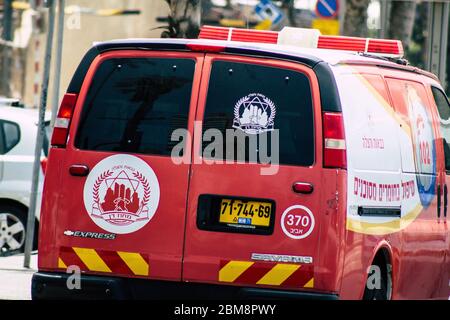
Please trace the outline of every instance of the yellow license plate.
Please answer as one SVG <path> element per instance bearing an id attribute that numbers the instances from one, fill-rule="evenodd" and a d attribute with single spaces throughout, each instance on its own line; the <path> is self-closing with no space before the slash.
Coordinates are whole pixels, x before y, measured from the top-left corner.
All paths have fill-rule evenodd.
<path id="1" fill-rule="evenodd" d="M 272 204 L 267 202 L 253 201 L 244 201 L 233 199 L 222 199 L 221 204 L 219 222 L 224 223 L 229 223 L 242 225 L 257 226 L 264 226 L 268 227 L 270 223 L 270 219 L 272 210 Z"/>

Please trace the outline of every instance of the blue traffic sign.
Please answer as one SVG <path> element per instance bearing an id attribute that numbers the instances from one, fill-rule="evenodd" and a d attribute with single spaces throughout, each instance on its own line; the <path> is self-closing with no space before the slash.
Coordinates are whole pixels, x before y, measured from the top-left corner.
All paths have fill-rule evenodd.
<path id="1" fill-rule="evenodd" d="M 340 0 L 317 0 L 316 7 L 316 14 L 321 17 L 324 18 L 333 18 L 337 16 L 339 8 L 339 4 L 338 1 Z"/>
<path id="2" fill-rule="evenodd" d="M 255 12 L 258 17 L 262 20 L 270 20 L 272 24 L 273 25 L 277 25 L 280 21 L 284 19 L 284 16 L 280 9 L 274 4 L 269 0 L 260 0 L 260 1 L 255 7 Z"/>

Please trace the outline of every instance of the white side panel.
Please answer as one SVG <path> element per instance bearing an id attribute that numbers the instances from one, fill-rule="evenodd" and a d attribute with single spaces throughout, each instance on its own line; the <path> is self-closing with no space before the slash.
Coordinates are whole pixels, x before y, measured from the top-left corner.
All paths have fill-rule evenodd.
<path id="1" fill-rule="evenodd" d="M 333 67 L 341 101 L 346 136 L 348 173 L 347 216 L 347 228 L 353 231 L 371 234 L 384 234 L 397 231 L 405 227 L 417 216 L 421 209 L 416 180 L 414 175 L 406 175 L 402 173 L 402 161 L 409 169 L 412 165 L 414 173 L 414 157 L 411 146 L 405 150 L 406 157 L 402 159 L 401 144 L 411 140 L 408 133 L 409 127 L 395 112 L 386 100 L 370 83 L 367 79 L 348 66 Z M 400 216 L 388 215 L 361 216 L 358 212 L 358 208 L 378 208 L 400 210 Z"/>

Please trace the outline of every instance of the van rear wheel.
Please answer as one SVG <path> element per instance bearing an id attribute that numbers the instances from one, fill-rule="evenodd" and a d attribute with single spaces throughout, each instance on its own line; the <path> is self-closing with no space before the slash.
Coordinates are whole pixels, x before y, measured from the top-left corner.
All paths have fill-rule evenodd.
<path id="1" fill-rule="evenodd" d="M 364 293 L 363 300 L 391 300 L 392 288 L 391 265 L 386 263 L 384 255 L 378 254 L 368 271 L 368 276 L 366 281 Z"/>
<path id="2" fill-rule="evenodd" d="M 6 256 L 24 251 L 27 217 L 26 209 L 11 205 L 0 205 L 0 256 Z M 36 245 L 36 235 L 33 247 Z"/>

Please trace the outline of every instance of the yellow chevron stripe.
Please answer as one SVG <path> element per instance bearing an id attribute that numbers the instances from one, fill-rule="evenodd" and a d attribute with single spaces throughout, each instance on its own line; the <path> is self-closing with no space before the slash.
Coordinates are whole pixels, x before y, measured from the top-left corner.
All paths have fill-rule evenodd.
<path id="1" fill-rule="evenodd" d="M 314 278 L 312 278 L 303 286 L 306 288 L 313 288 L 314 286 Z"/>
<path id="2" fill-rule="evenodd" d="M 67 266 L 61 258 L 58 258 L 58 268 L 65 269 L 67 269 Z"/>
<path id="3" fill-rule="evenodd" d="M 80 248 L 78 248 L 74 247 L 73 249 L 78 256 L 90 271 L 104 272 L 108 272 L 110 273 L 112 272 L 105 262 L 103 260 L 97 253 L 94 249 Z"/>
<path id="4" fill-rule="evenodd" d="M 276 264 L 273 268 L 262 277 L 257 283 L 257 284 L 268 285 L 280 285 L 288 278 L 298 269 L 301 267 L 299 265 L 287 264 Z"/>
<path id="5" fill-rule="evenodd" d="M 139 253 L 121 252 L 117 252 L 118 254 L 121 258 L 127 265 L 132 271 L 135 275 L 147 276 L 149 273 L 149 265 Z"/>
<path id="6" fill-rule="evenodd" d="M 242 261 L 229 261 L 225 266 L 220 269 L 219 274 L 219 281 L 224 282 L 233 282 L 244 272 L 250 267 L 254 264 L 254 262 Z"/>

